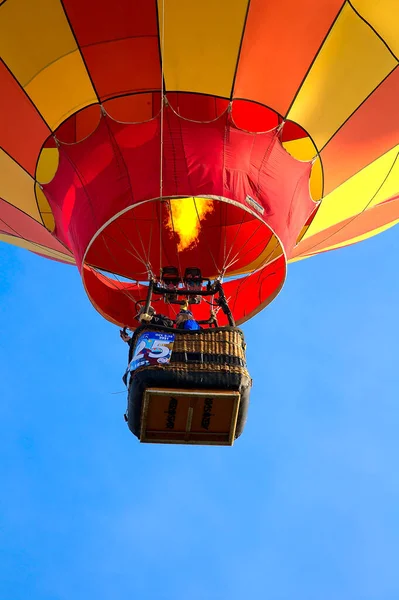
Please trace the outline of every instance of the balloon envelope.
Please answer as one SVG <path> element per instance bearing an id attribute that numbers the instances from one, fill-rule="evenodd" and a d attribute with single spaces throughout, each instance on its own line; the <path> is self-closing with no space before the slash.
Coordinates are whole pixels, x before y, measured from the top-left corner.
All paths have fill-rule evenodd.
<path id="1" fill-rule="evenodd" d="M 399 6 L 391 0 L 326 1 L 312 0 L 200 0 L 121 0 L 113 3 L 97 0 L 4 0 L 0 6 L 0 240 L 19 245 L 46 257 L 78 265 L 91 303 L 109 320 L 122 325 L 132 325 L 136 302 L 145 297 L 147 277 L 158 276 L 163 265 L 175 265 L 182 274 L 187 267 L 199 266 L 206 277 L 224 276 L 226 295 L 238 322 L 252 317 L 276 296 L 285 281 L 286 263 L 363 240 L 399 221 L 399 24 Z M 206 317 L 206 304 L 199 305 L 198 318 Z M 168 304 L 158 308 L 174 316 Z"/>

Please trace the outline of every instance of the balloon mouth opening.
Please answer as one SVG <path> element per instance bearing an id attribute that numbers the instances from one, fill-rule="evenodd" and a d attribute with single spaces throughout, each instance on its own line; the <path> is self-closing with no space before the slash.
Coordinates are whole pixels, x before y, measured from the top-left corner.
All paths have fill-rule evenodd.
<path id="1" fill-rule="evenodd" d="M 98 230 L 89 243 L 83 258 L 83 264 L 93 266 L 105 272 L 134 281 L 148 281 L 151 276 L 159 277 L 165 265 L 175 265 L 181 273 L 188 267 L 195 265 L 201 266 L 203 276 L 212 279 L 219 277 L 228 278 L 247 274 L 268 264 L 284 253 L 281 242 L 268 224 L 253 209 L 227 198 L 211 196 L 156 198 L 128 207 L 110 219 Z"/>
<path id="2" fill-rule="evenodd" d="M 82 280 L 88 296 L 93 305 L 105 318 L 119 325 L 135 326 L 136 303 L 144 298 L 150 277 L 159 278 L 162 268 L 174 265 L 181 277 L 187 268 L 199 267 L 203 277 L 211 279 L 222 277 L 226 287 L 231 293 L 231 302 L 237 306 L 246 301 L 245 296 L 257 280 L 261 281 L 266 271 L 270 272 L 271 281 L 255 293 L 259 296 L 256 303 L 241 322 L 245 321 L 269 303 L 281 291 L 286 275 L 286 259 L 283 247 L 277 236 L 251 206 L 246 206 L 227 198 L 203 196 L 187 196 L 149 200 L 129 207 L 109 220 L 93 237 L 86 250 L 81 269 Z M 174 309 L 159 299 L 155 309 L 174 318 Z M 202 303 L 195 310 L 197 319 L 200 311 L 206 319 L 210 308 Z"/>

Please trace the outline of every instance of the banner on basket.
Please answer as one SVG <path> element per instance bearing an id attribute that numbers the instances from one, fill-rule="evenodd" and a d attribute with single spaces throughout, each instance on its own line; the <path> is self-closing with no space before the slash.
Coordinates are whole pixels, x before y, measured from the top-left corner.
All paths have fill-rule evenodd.
<path id="1" fill-rule="evenodd" d="M 140 335 L 136 344 L 134 355 L 129 365 L 128 370 L 133 371 L 138 368 L 143 366 L 169 363 L 172 354 L 175 336 L 174 334 L 155 331 L 147 331 Z"/>

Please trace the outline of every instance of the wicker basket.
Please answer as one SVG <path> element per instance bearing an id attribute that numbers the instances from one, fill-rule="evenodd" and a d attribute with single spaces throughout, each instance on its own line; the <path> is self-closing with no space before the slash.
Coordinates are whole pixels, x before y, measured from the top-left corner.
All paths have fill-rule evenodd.
<path id="1" fill-rule="evenodd" d="M 245 344 L 243 333 L 237 328 L 229 327 L 189 331 L 159 327 L 143 326 L 136 330 L 131 343 L 131 357 L 134 354 L 138 340 L 143 333 L 156 331 L 174 334 L 173 350 L 169 364 L 141 366 L 132 372 L 129 388 L 127 417 L 129 428 L 142 441 L 191 444 L 195 443 L 231 445 L 242 432 L 245 424 L 252 382 L 246 367 Z M 176 429 L 168 431 L 160 426 L 158 434 L 146 430 L 146 418 L 150 398 L 165 403 L 159 409 L 161 415 L 169 414 L 165 408 L 166 396 L 173 389 L 173 399 L 179 398 L 180 405 L 188 413 L 184 432 Z M 191 430 L 191 424 L 196 422 L 196 415 L 211 399 L 214 410 L 212 414 L 211 427 L 203 432 L 199 426 L 197 431 Z M 161 417 L 152 419 L 159 424 Z"/>

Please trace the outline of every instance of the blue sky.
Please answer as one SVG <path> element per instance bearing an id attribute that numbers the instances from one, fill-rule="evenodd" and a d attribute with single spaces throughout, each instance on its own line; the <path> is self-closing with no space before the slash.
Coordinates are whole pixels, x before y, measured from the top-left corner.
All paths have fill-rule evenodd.
<path id="1" fill-rule="evenodd" d="M 125 395 L 121 378 L 126 362 L 126 346 L 119 340 L 118 329 L 102 320 L 87 301 L 76 270 L 1 244 L 0 249 L 0 598 L 6 600 L 98 600 L 143 598 L 147 600 L 233 600 L 245 598 L 280 600 L 399 600 L 399 404 L 398 325 L 399 287 L 397 260 L 399 253 L 398 229 L 394 229 L 363 244 L 292 265 L 284 291 L 270 307 L 243 328 L 247 336 L 249 365 L 254 381 L 248 425 L 233 448 L 185 447 L 140 445 L 124 424 Z"/>

